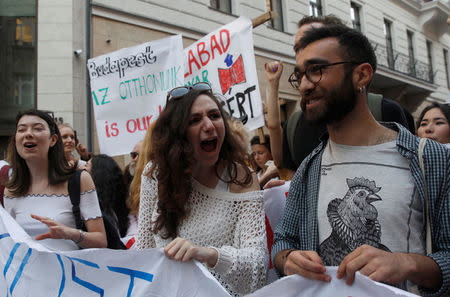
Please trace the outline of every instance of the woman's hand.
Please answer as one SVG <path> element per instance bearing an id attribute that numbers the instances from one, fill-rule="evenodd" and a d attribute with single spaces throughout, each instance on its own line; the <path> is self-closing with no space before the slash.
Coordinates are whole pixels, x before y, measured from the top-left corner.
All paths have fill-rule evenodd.
<path id="1" fill-rule="evenodd" d="M 201 262 L 206 263 L 209 267 L 213 267 L 216 265 L 218 258 L 218 254 L 216 250 L 212 248 L 201 247 L 195 245 L 191 242 L 183 238 L 177 237 L 164 248 L 164 251 L 167 257 L 174 260 L 186 262 L 194 259 Z"/>
<path id="2" fill-rule="evenodd" d="M 55 239 L 63 239 L 78 240 L 80 235 L 79 231 L 73 228 L 71 228 L 60 223 L 51 218 L 31 214 L 31 217 L 45 224 L 49 227 L 49 231 L 46 233 L 40 234 L 35 237 L 36 240 L 41 240 L 50 238 Z"/>

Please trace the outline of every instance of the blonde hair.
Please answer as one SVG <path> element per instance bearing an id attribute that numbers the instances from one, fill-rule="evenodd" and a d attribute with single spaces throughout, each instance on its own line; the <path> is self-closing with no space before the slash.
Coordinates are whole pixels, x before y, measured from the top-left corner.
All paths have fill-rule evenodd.
<path id="1" fill-rule="evenodd" d="M 81 159 L 74 155 L 74 151 L 76 151 L 76 150 L 75 146 L 74 149 L 71 153 L 70 151 L 70 159 L 69 159 L 66 161 L 72 162 L 74 167 L 77 168 L 78 166 L 78 161 Z M 73 132 L 75 131 L 71 125 L 67 123 L 63 122 L 64 123 L 58 122 L 57 125 L 58 129 L 60 132 L 61 133 L 62 128 L 70 128 L 72 131 Z M 67 157 L 66 154 L 65 156 Z M 61 139 L 62 141 L 62 138 Z"/>
<path id="2" fill-rule="evenodd" d="M 59 130 L 60 129 L 61 129 L 65 127 L 72 129 L 72 131 L 74 131 L 73 127 L 69 124 L 64 122 L 65 123 L 58 123 L 57 125 Z"/>
<path id="3" fill-rule="evenodd" d="M 130 192 L 126 202 L 131 214 L 137 215 L 139 211 L 140 200 L 140 196 L 141 176 L 144 169 L 148 162 L 150 161 L 151 133 L 156 122 L 155 120 L 150 126 L 145 135 L 142 146 L 141 152 L 137 161 L 135 173 L 130 186 Z"/>

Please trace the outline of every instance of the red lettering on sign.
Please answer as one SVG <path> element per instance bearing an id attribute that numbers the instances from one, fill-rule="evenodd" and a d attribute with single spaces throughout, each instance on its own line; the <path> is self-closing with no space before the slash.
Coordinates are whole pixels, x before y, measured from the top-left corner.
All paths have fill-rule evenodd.
<path id="1" fill-rule="evenodd" d="M 117 136 L 119 135 L 119 131 L 117 127 L 117 123 L 113 123 L 111 126 L 111 135 L 113 136 Z"/>
<path id="2" fill-rule="evenodd" d="M 193 70 L 192 72 L 192 63 L 194 62 L 196 65 L 198 70 L 199 69 L 201 68 L 200 65 L 195 58 L 194 54 L 193 54 L 192 50 L 193 49 L 189 50 L 188 55 L 189 72 L 189 74 L 192 74 Z"/>
<path id="3" fill-rule="evenodd" d="M 117 127 L 117 123 L 112 123 L 109 127 L 108 125 L 108 121 L 105 121 L 105 130 L 107 138 L 110 138 L 112 136 L 114 137 L 119 135 L 119 131 Z"/>
<path id="4" fill-rule="evenodd" d="M 183 77 L 187 77 L 193 73 L 193 63 L 197 68 L 197 70 L 201 70 L 201 66 L 206 66 L 210 61 L 215 59 L 216 50 L 220 56 L 227 51 L 230 45 L 231 40 L 230 37 L 230 33 L 228 29 L 223 29 L 219 31 L 218 36 L 214 35 L 215 34 L 211 35 L 209 44 L 202 41 L 197 43 L 196 48 L 196 56 L 191 48 L 188 52 L 188 62 L 189 68 Z M 200 64 L 199 62 L 196 57 L 200 60 Z"/>
<path id="5" fill-rule="evenodd" d="M 227 51 L 230 44 L 230 32 L 226 29 L 222 29 L 219 34 L 220 34 L 220 44 L 221 42 L 223 52 L 225 52 Z M 224 45 L 224 41 L 226 41 L 226 46 Z M 225 39 L 224 40 L 224 35 L 227 38 Z"/>
<path id="6" fill-rule="evenodd" d="M 215 57 L 214 54 L 215 56 L 214 50 L 216 49 L 218 50 L 220 55 L 222 55 L 222 51 L 216 39 L 215 35 L 212 35 L 211 40 L 211 45 L 212 59 L 216 58 Z"/>
<path id="7" fill-rule="evenodd" d="M 208 51 L 205 50 L 205 43 L 203 42 L 199 42 L 197 45 L 197 49 L 200 61 L 202 66 L 206 66 L 210 59 L 210 55 Z M 206 61 L 201 57 L 204 55 L 206 55 Z"/>

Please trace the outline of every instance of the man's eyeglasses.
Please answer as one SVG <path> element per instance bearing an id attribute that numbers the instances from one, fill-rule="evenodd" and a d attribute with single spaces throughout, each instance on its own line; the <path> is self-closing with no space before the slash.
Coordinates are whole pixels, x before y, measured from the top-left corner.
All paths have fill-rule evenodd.
<path id="1" fill-rule="evenodd" d="M 134 152 L 130 152 L 130 155 L 132 159 L 134 159 L 139 156 L 139 153 L 137 152 L 132 151 Z"/>
<path id="2" fill-rule="evenodd" d="M 168 92 L 166 100 L 166 104 L 171 100 L 178 99 L 184 96 L 190 92 L 191 90 L 206 91 L 212 91 L 211 85 L 207 82 L 200 82 L 194 84 L 190 86 L 185 86 L 177 87 L 173 89 Z"/>
<path id="3" fill-rule="evenodd" d="M 292 87 L 296 89 L 299 89 L 301 81 L 304 75 L 311 83 L 315 84 L 319 83 L 322 77 L 322 69 L 332 66 L 336 65 L 345 64 L 360 64 L 364 62 L 345 61 L 333 63 L 325 64 L 311 64 L 307 66 L 304 72 L 299 71 L 297 67 L 294 71 L 290 76 L 288 80 Z"/>

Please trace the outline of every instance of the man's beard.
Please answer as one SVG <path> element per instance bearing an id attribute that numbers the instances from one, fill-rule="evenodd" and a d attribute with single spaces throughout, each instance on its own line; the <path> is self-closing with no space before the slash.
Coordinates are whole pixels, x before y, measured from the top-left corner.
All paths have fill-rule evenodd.
<path id="1" fill-rule="evenodd" d="M 321 125 L 333 124 L 340 121 L 354 109 L 357 100 L 357 96 L 351 78 L 351 72 L 347 72 L 341 83 L 341 85 L 329 91 L 328 94 L 324 94 L 321 100 L 324 100 L 324 106 L 320 106 L 314 110 L 307 110 L 305 104 L 301 106 L 306 117 L 306 120 L 314 124 Z"/>

